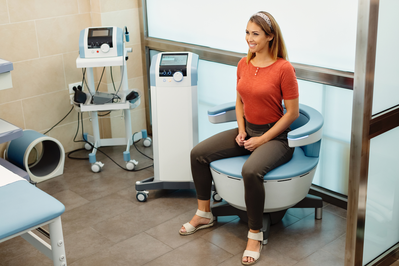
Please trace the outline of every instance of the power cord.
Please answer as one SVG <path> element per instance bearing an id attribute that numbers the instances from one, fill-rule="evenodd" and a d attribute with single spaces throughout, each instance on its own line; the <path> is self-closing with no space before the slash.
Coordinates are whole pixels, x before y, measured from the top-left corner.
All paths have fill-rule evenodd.
<path id="1" fill-rule="evenodd" d="M 83 114 L 81 113 L 79 119 L 79 113 L 78 116 L 78 125 L 76 133 L 73 141 L 76 142 L 83 142 L 87 143 L 94 149 L 95 149 L 103 154 L 118 166 L 122 169 L 131 172 L 135 172 L 143 170 L 154 166 L 153 165 L 152 163 L 151 165 L 138 169 L 129 170 L 119 164 L 108 155 L 104 152 L 98 148 L 94 147 L 95 146 L 91 143 L 85 140 L 83 131 L 84 133 L 83 120 Z M 71 159 L 82 160 L 88 160 L 88 157 L 84 158 L 74 157 L 70 156 L 74 153 L 83 150 L 87 150 L 84 148 L 80 148 L 82 149 L 77 149 L 72 151 L 68 153 L 67 157 Z M 76 137 L 78 133 L 79 129 L 79 124 L 81 124 L 82 132 L 82 140 L 76 140 Z M 135 144 L 141 140 L 137 140 L 139 141 L 133 142 L 133 145 L 139 153 L 148 158 L 152 160 L 154 159 L 141 152 L 137 147 Z M 135 134 L 139 133 L 137 132 L 133 134 L 133 140 L 135 135 Z"/>
<path id="2" fill-rule="evenodd" d="M 45 135 L 49 132 L 60 123 L 71 113 L 74 107 L 72 105 L 72 107 L 66 115 L 58 122 L 52 127 L 50 129 L 44 133 L 43 134 Z"/>

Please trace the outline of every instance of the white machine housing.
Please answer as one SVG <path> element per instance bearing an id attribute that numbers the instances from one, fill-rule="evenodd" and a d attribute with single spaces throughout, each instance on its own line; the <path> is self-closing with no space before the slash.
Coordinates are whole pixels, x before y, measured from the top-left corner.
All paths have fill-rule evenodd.
<path id="1" fill-rule="evenodd" d="M 105 26 L 103 27 L 91 27 L 84 29 L 80 32 L 79 43 L 79 52 L 80 58 L 100 58 L 115 57 L 122 56 L 124 52 L 124 48 L 123 29 L 113 26 Z"/>
<path id="2" fill-rule="evenodd" d="M 152 126 L 153 132 L 154 174 L 154 181 L 188 182 L 192 181 L 190 162 L 190 154 L 191 150 L 198 142 L 198 122 L 197 77 L 198 55 L 188 52 L 166 52 L 155 55 L 152 59 L 150 73 L 151 95 Z"/>

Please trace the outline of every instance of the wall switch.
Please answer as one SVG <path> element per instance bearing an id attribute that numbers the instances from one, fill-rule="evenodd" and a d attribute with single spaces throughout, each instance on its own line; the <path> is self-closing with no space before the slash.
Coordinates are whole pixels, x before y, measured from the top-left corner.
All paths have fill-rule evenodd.
<path id="1" fill-rule="evenodd" d="M 74 93 L 73 88 L 73 87 L 77 87 L 76 88 L 81 85 L 81 82 L 75 82 L 77 83 L 73 83 L 69 84 L 69 94 L 73 94 Z M 83 88 L 82 89 L 83 91 Z"/>

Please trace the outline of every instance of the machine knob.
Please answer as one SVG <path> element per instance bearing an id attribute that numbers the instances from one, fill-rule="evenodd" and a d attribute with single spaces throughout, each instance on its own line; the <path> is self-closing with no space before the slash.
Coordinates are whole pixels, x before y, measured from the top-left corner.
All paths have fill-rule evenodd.
<path id="1" fill-rule="evenodd" d="M 101 45 L 101 51 L 105 53 L 109 52 L 110 48 L 111 47 L 107 44 L 105 43 Z"/>
<path id="2" fill-rule="evenodd" d="M 183 73 L 179 71 L 175 72 L 173 75 L 173 79 L 177 82 L 179 82 L 183 80 Z"/>

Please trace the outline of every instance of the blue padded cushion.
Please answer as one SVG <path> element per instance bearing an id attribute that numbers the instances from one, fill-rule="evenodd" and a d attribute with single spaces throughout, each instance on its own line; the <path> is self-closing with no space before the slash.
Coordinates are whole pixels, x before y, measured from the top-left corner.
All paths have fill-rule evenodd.
<path id="1" fill-rule="evenodd" d="M 59 216 L 65 211 L 65 206 L 56 199 L 25 181 L 21 180 L 22 181 L 17 181 L 4 186 L 0 187 L 0 239 L 2 239 L 46 222 Z"/>
<path id="2" fill-rule="evenodd" d="M 275 180 L 291 178 L 297 176 L 301 175 L 308 172 L 313 169 L 317 165 L 318 161 L 318 157 L 309 157 L 305 156 L 304 152 L 300 147 L 296 147 L 293 156 L 291 160 L 285 164 L 278 167 L 269 172 L 264 176 L 264 180 Z M 236 178 L 242 178 L 241 172 L 243 166 L 249 155 L 244 155 L 246 156 L 241 156 L 222 159 L 213 162 L 209 165 L 217 171 Z"/>
<path id="3" fill-rule="evenodd" d="M 301 138 L 316 132 L 321 129 L 324 123 L 324 120 L 322 115 L 316 110 L 308 106 L 301 104 L 299 104 L 300 113 L 300 117 L 299 117 L 296 122 L 295 120 L 292 126 L 293 130 L 288 133 L 288 138 L 291 139 Z M 301 124 L 301 123 L 306 123 L 302 125 Z"/>

